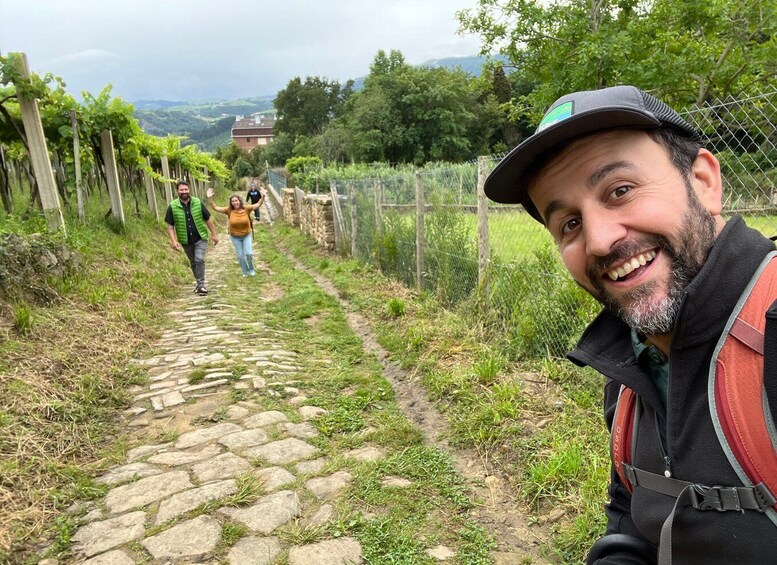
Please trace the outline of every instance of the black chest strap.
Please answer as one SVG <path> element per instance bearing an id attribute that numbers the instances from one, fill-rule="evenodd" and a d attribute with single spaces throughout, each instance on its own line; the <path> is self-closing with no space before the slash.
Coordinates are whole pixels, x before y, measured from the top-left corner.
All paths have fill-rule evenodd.
<path id="1" fill-rule="evenodd" d="M 689 506 L 702 511 L 714 510 L 718 512 L 752 510 L 764 512 L 775 504 L 777 500 L 763 483 L 750 487 L 738 487 L 706 486 L 677 479 L 639 469 L 624 463 L 623 469 L 633 487 L 639 486 L 646 489 L 673 497 L 677 499 L 661 530 L 658 561 L 659 565 L 672 565 L 672 528 L 675 515 L 678 509 Z"/>

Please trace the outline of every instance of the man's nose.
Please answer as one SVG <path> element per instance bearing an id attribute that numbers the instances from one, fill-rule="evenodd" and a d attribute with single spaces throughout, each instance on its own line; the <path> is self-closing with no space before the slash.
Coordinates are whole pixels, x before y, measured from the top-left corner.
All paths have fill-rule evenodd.
<path id="1" fill-rule="evenodd" d="M 628 231 L 623 224 L 621 216 L 617 211 L 596 208 L 586 211 L 583 217 L 583 229 L 587 254 L 591 256 L 605 256 L 611 252 L 614 245 L 626 237 Z"/>

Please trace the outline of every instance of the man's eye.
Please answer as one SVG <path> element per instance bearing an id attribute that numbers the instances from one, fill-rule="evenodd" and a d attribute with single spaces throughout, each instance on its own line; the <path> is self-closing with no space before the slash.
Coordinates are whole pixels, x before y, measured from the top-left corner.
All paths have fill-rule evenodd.
<path id="1" fill-rule="evenodd" d="M 562 235 L 565 235 L 576 229 L 580 224 L 580 218 L 574 218 L 564 223 L 561 227 L 561 231 Z"/>
<path id="2" fill-rule="evenodd" d="M 618 198 L 622 197 L 631 191 L 632 187 L 627 185 L 625 186 L 621 186 L 617 188 L 611 193 L 613 197 Z"/>

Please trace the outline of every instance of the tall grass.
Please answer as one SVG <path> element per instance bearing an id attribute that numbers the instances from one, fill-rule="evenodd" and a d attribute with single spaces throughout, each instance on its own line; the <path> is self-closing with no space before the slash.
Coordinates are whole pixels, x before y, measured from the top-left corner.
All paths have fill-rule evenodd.
<path id="1" fill-rule="evenodd" d="M 66 545 L 69 520 L 51 520 L 75 500 L 99 497 L 103 490 L 88 478 L 102 466 L 116 460 L 124 444 L 115 423 L 117 410 L 128 406 L 127 386 L 145 381 L 145 373 L 127 366 L 129 359 L 145 352 L 160 328 L 159 312 L 165 301 L 175 295 L 188 270 L 185 259 L 174 255 L 161 225 L 153 217 L 128 214 L 126 224 L 120 229 L 104 219 L 107 204 L 96 194 L 89 202 L 86 222 L 80 222 L 72 210 L 65 213 L 67 234 L 46 234 L 46 226 L 37 210 L 25 210 L 16 193 L 17 215 L 0 214 L 0 234 L 13 234 L 19 244 L 7 249 L 0 268 L 39 246 L 60 259 L 70 257 L 76 267 L 60 270 L 35 261 L 27 261 L 27 270 L 15 271 L 17 277 L 5 279 L 4 296 L 14 296 L 14 303 L 0 296 L 0 485 L 0 563 L 24 562 L 31 541 L 50 536 Z M 60 524 L 58 533 L 48 529 L 52 524 Z"/>

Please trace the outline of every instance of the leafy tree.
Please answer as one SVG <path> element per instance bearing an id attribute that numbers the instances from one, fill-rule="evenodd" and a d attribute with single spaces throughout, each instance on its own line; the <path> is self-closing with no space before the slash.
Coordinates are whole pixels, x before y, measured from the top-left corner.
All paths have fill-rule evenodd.
<path id="1" fill-rule="evenodd" d="M 339 82 L 317 77 L 307 77 L 304 82 L 298 77 L 291 79 L 284 90 L 279 91 L 274 101 L 278 119 L 275 126 L 276 131 L 288 134 L 295 141 L 302 136 L 310 137 L 321 133 L 330 120 L 341 113 L 344 102 L 351 96 L 353 81 L 349 81 L 343 88 Z"/>
<path id="2" fill-rule="evenodd" d="M 480 145 L 473 134 L 477 115 L 477 93 L 470 83 L 468 75 L 462 71 L 442 68 L 415 68 L 406 64 L 401 53 L 394 50 L 388 55 L 383 51 L 378 52 L 371 67 L 371 72 L 365 80 L 363 91 L 355 94 L 347 107 L 346 123 L 352 133 L 355 157 L 365 162 L 383 160 L 421 164 L 430 160 L 461 160 L 473 157 L 473 148 Z"/>
<path id="3" fill-rule="evenodd" d="M 214 157 L 224 162 L 227 168 L 232 168 L 239 157 L 243 156 L 244 154 L 236 144 L 231 142 L 228 144 L 218 147 L 214 153 Z"/>
<path id="4" fill-rule="evenodd" d="M 352 133 L 345 124 L 344 120 L 332 120 L 327 126 L 321 134 L 315 138 L 316 149 L 315 153 L 325 162 L 330 163 L 334 162 L 345 163 L 355 160 L 354 149 L 354 142 Z"/>
<path id="5" fill-rule="evenodd" d="M 241 156 L 236 161 L 233 167 L 233 173 L 236 178 L 249 177 L 253 177 L 255 172 L 254 168 L 250 162 L 246 158 Z"/>
<path id="6" fill-rule="evenodd" d="M 315 187 L 317 175 L 316 174 L 322 167 L 322 162 L 318 157 L 312 156 L 297 156 L 291 158 L 286 161 L 285 168 L 292 178 L 295 186 L 308 190 Z"/>
<path id="7" fill-rule="evenodd" d="M 549 3 L 532 0 L 480 0 L 478 8 L 459 11 L 460 30 L 481 35 L 483 53 L 497 50 L 505 55 L 521 75 L 537 86 L 530 94 L 518 98 L 516 108 L 517 115 L 541 113 L 555 98 L 566 92 L 629 83 L 654 91 L 669 102 L 681 106 L 744 93 L 755 84 L 774 83 L 777 69 L 777 4 L 767 0 L 720 0 L 716 2 L 692 0 L 559 0 Z"/>
<path id="8" fill-rule="evenodd" d="M 268 145 L 263 151 L 263 158 L 272 166 L 283 166 L 286 161 L 292 156 L 294 145 L 294 140 L 289 134 L 281 132 L 275 136 L 273 142 Z"/>

